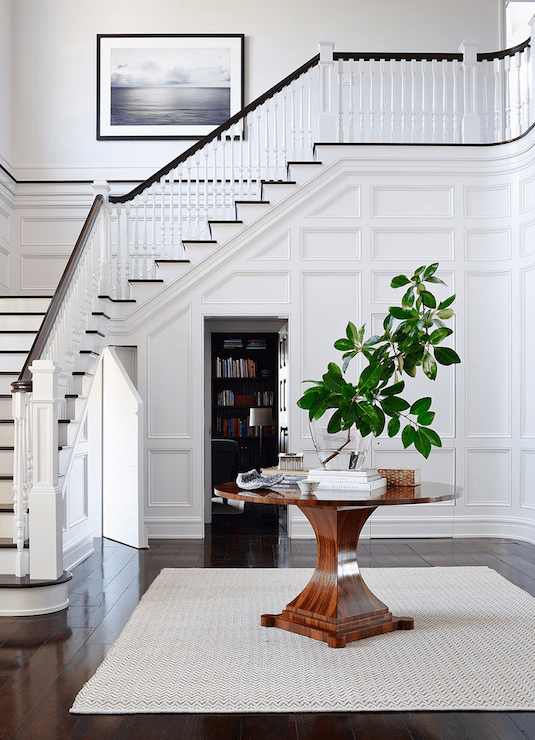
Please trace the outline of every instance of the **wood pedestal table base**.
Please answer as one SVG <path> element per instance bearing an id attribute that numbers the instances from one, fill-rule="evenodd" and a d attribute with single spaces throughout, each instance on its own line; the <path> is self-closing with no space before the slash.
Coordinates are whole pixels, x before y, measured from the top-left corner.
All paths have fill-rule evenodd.
<path id="1" fill-rule="evenodd" d="M 382 490 L 382 495 L 367 499 L 343 501 L 328 499 L 329 491 L 304 498 L 289 498 L 289 494 L 266 491 L 256 495 L 240 489 L 234 483 L 217 486 L 217 495 L 260 503 L 296 504 L 310 521 L 316 535 L 318 550 L 316 567 L 311 579 L 302 592 L 278 615 L 265 614 L 261 616 L 261 624 L 266 627 L 276 627 L 326 642 L 329 647 L 342 648 L 349 642 L 399 629 L 409 630 L 415 628 L 412 617 L 393 616 L 386 605 L 371 592 L 361 575 L 357 559 L 357 544 L 363 525 L 379 505 L 405 503 L 431 502 L 452 499 L 460 495 L 460 489 L 440 484 L 423 484 L 414 488 L 389 486 Z"/>

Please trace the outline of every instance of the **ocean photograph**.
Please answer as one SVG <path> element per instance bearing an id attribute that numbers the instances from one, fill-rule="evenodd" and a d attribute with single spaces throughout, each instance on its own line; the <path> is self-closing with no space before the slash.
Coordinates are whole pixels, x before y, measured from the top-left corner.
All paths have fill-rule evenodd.
<path id="1" fill-rule="evenodd" d="M 165 85 L 167 86 L 111 87 L 111 126 L 164 125 L 219 125 L 230 117 L 230 87 L 191 87 L 176 85 Z"/>
<path id="2" fill-rule="evenodd" d="M 110 126 L 218 126 L 231 116 L 231 52 L 229 47 L 206 48 L 202 47 L 189 48 L 155 47 L 148 48 L 112 48 L 110 54 Z"/>

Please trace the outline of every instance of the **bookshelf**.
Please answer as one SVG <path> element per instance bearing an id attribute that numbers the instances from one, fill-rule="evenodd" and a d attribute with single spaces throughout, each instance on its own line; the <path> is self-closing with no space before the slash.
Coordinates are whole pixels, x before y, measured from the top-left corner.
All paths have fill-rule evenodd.
<path id="1" fill-rule="evenodd" d="M 240 471 L 261 467 L 269 467 L 276 464 L 278 452 L 278 333 L 231 333 L 212 333 L 212 438 L 234 439 L 240 447 L 239 466 Z M 273 424 L 262 428 L 262 445 L 260 439 L 259 428 L 249 426 L 250 408 L 266 408 L 272 411 Z M 262 461 L 259 453 L 262 447 Z"/>

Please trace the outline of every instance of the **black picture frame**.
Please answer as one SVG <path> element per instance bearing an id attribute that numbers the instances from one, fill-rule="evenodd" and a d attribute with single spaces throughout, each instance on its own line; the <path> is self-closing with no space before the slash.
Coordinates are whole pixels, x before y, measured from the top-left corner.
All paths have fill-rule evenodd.
<path id="1" fill-rule="evenodd" d="M 243 108 L 244 104 L 244 34 L 124 34 L 120 35 L 98 34 L 97 42 L 97 140 L 201 139 Z"/>

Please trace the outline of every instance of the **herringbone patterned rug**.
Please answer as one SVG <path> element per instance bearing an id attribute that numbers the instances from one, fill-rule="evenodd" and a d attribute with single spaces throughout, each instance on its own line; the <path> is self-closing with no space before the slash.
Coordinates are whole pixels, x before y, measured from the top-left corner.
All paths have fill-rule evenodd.
<path id="1" fill-rule="evenodd" d="M 416 710 L 535 710 L 535 599 L 491 570 L 483 567 L 366 569 L 363 576 L 373 592 L 386 603 L 394 614 L 415 617 L 415 630 L 389 633 L 349 644 L 345 649 L 332 649 L 315 640 L 260 625 L 261 613 L 278 613 L 305 585 L 311 573 L 310 569 L 165 569 L 155 580 L 95 675 L 80 691 L 71 712 L 109 714 L 179 712 L 187 713 Z"/>

